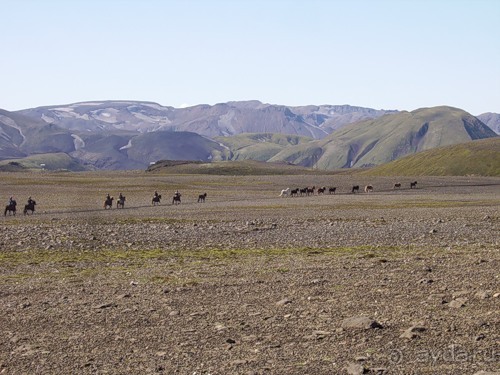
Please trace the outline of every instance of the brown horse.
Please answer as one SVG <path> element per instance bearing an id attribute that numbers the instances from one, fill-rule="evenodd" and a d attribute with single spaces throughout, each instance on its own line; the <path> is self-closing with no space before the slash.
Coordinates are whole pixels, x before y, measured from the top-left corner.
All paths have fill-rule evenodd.
<path id="1" fill-rule="evenodd" d="M 198 203 L 204 203 L 207 196 L 207 195 L 206 191 L 204 194 L 200 194 L 198 198 Z"/>
<path id="2" fill-rule="evenodd" d="M 173 197 L 172 200 L 172 204 L 175 204 L 176 205 L 181 203 L 181 194 L 177 192 L 176 192 Z"/>
<path id="3" fill-rule="evenodd" d="M 415 182 L 410 182 L 410 189 L 416 188 L 417 184 L 417 181 L 413 181 Z"/>
<path id="4" fill-rule="evenodd" d="M 397 182 L 399 183 L 395 183 L 393 189 L 400 189 L 401 187 L 401 183 Z"/>
<path id="5" fill-rule="evenodd" d="M 160 203 L 161 199 L 161 195 L 156 195 L 154 196 L 153 196 L 152 200 L 152 204 L 153 206 L 161 204 Z"/>
<path id="6" fill-rule="evenodd" d="M 110 198 L 106 198 L 103 205 L 104 209 L 110 209 L 112 208 L 112 204 L 114 199 L 113 197 L 108 197 Z"/>
<path id="7" fill-rule="evenodd" d="M 7 214 L 8 211 L 10 213 L 8 214 L 16 215 L 16 210 L 17 202 L 15 200 L 10 203 L 10 204 L 5 207 L 4 216 L 8 215 Z"/>
<path id="8" fill-rule="evenodd" d="M 358 192 L 359 194 L 359 187 L 360 189 L 359 185 L 354 185 L 352 188 L 351 193 L 355 193 Z"/>
<path id="9" fill-rule="evenodd" d="M 121 196 L 117 201 L 116 205 L 118 209 L 119 208 L 123 208 L 122 209 L 124 208 L 125 200 L 126 200 L 125 196 Z"/>
<path id="10" fill-rule="evenodd" d="M 373 186 L 371 185 L 366 185 L 364 190 L 365 192 L 366 193 L 373 192 Z"/>
<path id="11" fill-rule="evenodd" d="M 23 211 L 24 215 L 27 215 L 29 210 L 30 212 L 31 210 L 31 214 L 33 214 L 35 210 L 36 201 L 32 200 L 30 200 L 29 203 L 24 206 L 24 210 Z"/>
<path id="12" fill-rule="evenodd" d="M 325 190 L 326 192 L 326 187 L 321 187 L 320 189 L 319 187 L 317 191 L 318 195 L 323 194 L 324 194 Z"/>
<path id="13" fill-rule="evenodd" d="M 329 190 L 329 194 L 335 194 L 336 192 L 336 187 L 330 187 Z"/>

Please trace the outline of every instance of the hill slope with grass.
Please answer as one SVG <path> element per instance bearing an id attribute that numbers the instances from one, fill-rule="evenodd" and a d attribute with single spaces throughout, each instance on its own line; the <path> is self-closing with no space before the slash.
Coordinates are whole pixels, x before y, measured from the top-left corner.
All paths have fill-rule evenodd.
<path id="1" fill-rule="evenodd" d="M 468 175 L 487 176 L 495 176 L 500 177 L 500 137 L 473 141 L 467 143 L 437 148 L 417 153 L 383 165 L 361 172 L 363 174 L 378 176 L 464 176 Z"/>
<path id="2" fill-rule="evenodd" d="M 40 170 L 44 169 L 53 171 L 57 170 L 82 171 L 89 169 L 83 165 L 76 159 L 64 153 L 48 153 L 42 154 L 33 155 L 18 159 L 0 160 L 0 171 L 32 170 Z"/>
<path id="3" fill-rule="evenodd" d="M 248 175 L 297 175 L 316 174 L 335 173 L 315 170 L 298 166 L 281 163 L 274 163 L 251 160 L 242 160 L 240 161 L 221 161 L 208 163 L 183 161 L 159 161 L 155 164 L 148 167 L 147 171 L 150 172 L 164 174 L 196 174 L 241 176 Z"/>
<path id="4" fill-rule="evenodd" d="M 287 148 L 273 157 L 269 161 L 283 161 L 309 167 L 314 166 L 321 169 L 329 169 L 359 167 L 369 167 L 384 164 L 410 154 L 443 146 L 462 143 L 478 139 L 496 137 L 495 133 L 481 121 L 464 111 L 456 108 L 441 106 L 443 107 L 424 108 L 413 111 L 386 115 L 377 119 L 352 124 L 334 132 L 324 139 Z"/>
<path id="5" fill-rule="evenodd" d="M 213 138 L 229 149 L 229 154 L 228 158 L 231 160 L 248 160 L 267 161 L 275 155 L 288 147 L 297 145 L 307 143 L 313 140 L 312 138 L 294 135 L 274 133 L 246 133 L 230 137 L 219 137 Z"/>

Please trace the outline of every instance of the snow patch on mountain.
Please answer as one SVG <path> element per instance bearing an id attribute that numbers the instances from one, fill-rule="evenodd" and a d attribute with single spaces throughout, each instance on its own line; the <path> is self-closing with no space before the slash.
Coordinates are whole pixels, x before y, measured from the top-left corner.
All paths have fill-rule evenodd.
<path id="1" fill-rule="evenodd" d="M 81 149 L 85 147 L 85 143 L 82 138 L 75 134 L 71 134 L 71 135 L 74 140 L 74 144 L 75 150 L 77 150 Z"/>
<path id="2" fill-rule="evenodd" d="M 127 144 L 127 145 L 120 147 L 119 150 L 122 150 L 127 149 L 132 147 L 132 139 L 130 139 Z"/>

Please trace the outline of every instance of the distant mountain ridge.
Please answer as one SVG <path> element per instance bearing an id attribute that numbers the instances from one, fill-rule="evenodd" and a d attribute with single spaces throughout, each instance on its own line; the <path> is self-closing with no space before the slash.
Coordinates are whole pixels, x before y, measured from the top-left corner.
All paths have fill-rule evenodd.
<path id="1" fill-rule="evenodd" d="M 43 163 L 43 154 L 47 154 L 48 165 L 67 165 L 73 169 L 143 169 L 157 160 L 195 160 L 204 162 L 230 160 L 252 160 L 289 163 L 307 167 L 329 169 L 374 166 L 426 149 L 478 139 L 497 136 L 494 132 L 478 119 L 460 109 L 449 107 L 437 107 L 408 112 L 389 111 L 344 105 L 299 106 L 293 107 L 250 101 L 221 103 L 214 105 L 198 105 L 186 108 L 165 107 L 156 103 L 135 101 L 95 101 L 35 108 L 14 112 L 0 111 L 0 160 L 21 160 L 33 155 L 41 155 L 27 160 L 27 164 Z M 495 114 L 486 114 L 488 121 L 495 121 Z"/>
<path id="2" fill-rule="evenodd" d="M 500 134 L 500 114 L 488 112 L 489 113 L 485 113 L 478 116 L 476 117 L 480 120 L 493 130 L 496 134 Z"/>
<path id="3" fill-rule="evenodd" d="M 55 106 L 41 107 L 18 111 L 18 113 L 56 125 L 69 130 L 82 131 L 110 131 L 119 130 L 134 131 L 143 133 L 155 131 L 188 131 L 209 137 L 237 135 L 243 133 L 275 133 L 299 135 L 319 139 L 325 137 L 333 130 L 355 121 L 380 117 L 385 114 L 396 112 L 344 105 L 338 106 L 332 105 L 292 107 L 262 103 L 258 101 L 229 102 L 212 105 L 200 105 L 184 108 L 165 107 L 156 103 L 127 101 L 95 101 Z"/>

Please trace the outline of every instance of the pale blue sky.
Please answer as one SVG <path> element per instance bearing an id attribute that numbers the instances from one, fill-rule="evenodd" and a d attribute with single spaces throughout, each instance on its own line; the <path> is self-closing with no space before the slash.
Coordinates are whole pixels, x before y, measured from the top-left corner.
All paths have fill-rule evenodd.
<path id="1" fill-rule="evenodd" d="M 0 0 L 2 15 L 0 25 L 0 108 L 11 110 L 81 101 L 119 99 L 152 101 L 173 107 L 254 99 L 273 104 L 293 105 L 346 104 L 383 109 L 411 110 L 422 107 L 449 105 L 461 108 L 476 115 L 486 112 L 500 112 L 500 0 L 402 0 L 398 1 L 288 0 L 163 0 Z"/>

